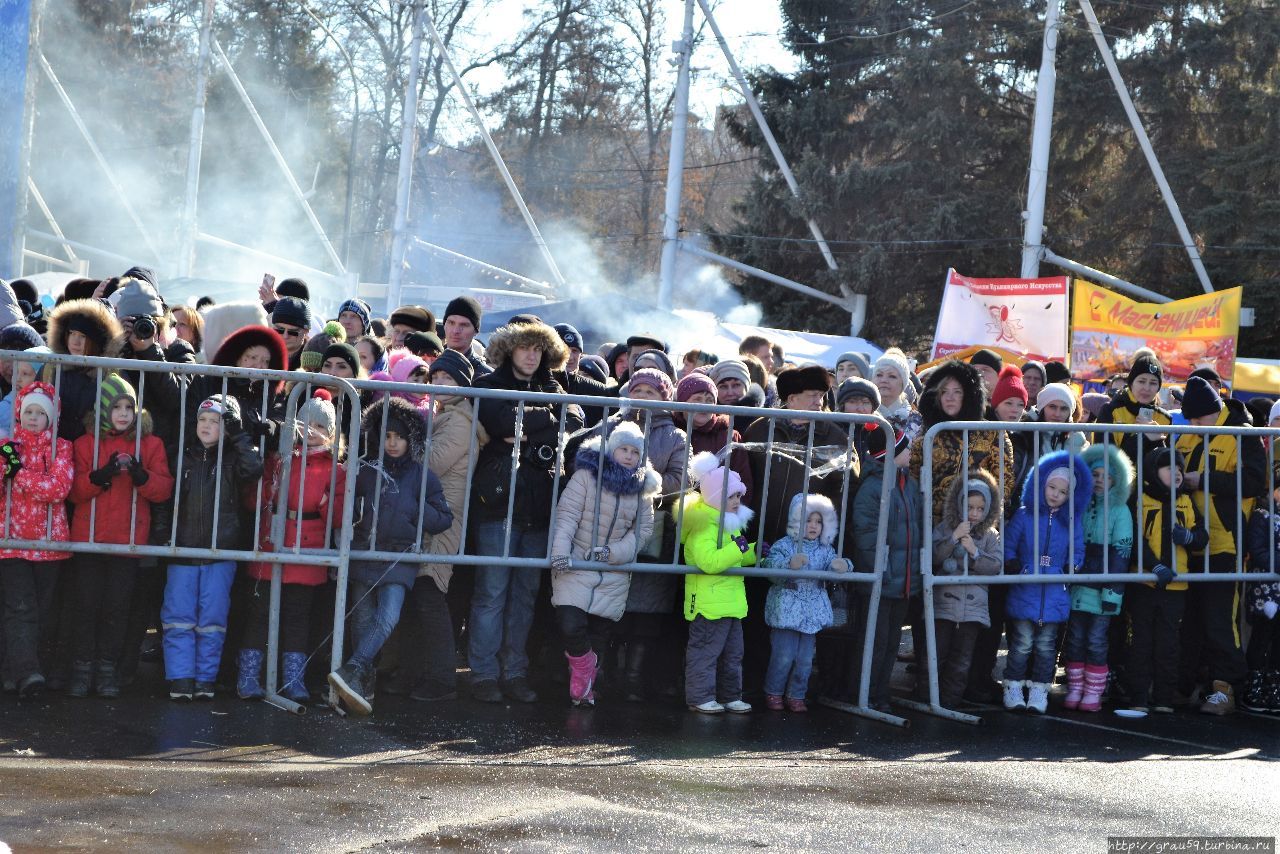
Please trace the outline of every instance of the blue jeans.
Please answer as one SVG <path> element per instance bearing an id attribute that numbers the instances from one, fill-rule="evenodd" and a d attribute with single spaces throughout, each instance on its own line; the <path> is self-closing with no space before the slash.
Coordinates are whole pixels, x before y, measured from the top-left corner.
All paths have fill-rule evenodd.
<path id="1" fill-rule="evenodd" d="M 804 699 L 810 677 L 817 635 L 787 629 L 771 628 L 771 655 L 763 685 L 767 695 L 784 696 L 794 699 Z"/>
<path id="2" fill-rule="evenodd" d="M 399 621 L 401 609 L 407 592 L 405 586 L 398 584 L 384 584 L 374 587 L 362 582 L 352 580 L 349 592 L 354 605 L 351 614 L 351 628 L 353 636 L 353 653 L 348 663 L 361 668 L 369 668 Z"/>
<path id="3" fill-rule="evenodd" d="M 496 564 L 477 566 L 470 614 L 468 655 L 473 683 L 525 677 L 528 669 L 527 640 L 534 615 L 534 606 L 544 570 L 540 567 L 515 567 Z M 509 556 L 546 558 L 548 531 L 511 528 Z M 500 520 L 478 524 L 475 530 L 475 541 L 478 554 L 502 556 L 506 535 L 505 523 Z"/>
<path id="4" fill-rule="evenodd" d="M 1003 679 L 1016 681 L 1028 679 L 1036 683 L 1051 683 L 1056 669 L 1056 644 L 1060 623 L 1046 623 L 1039 625 L 1030 620 L 1010 620 L 1008 627 L 1009 650 Z"/>
<path id="5" fill-rule="evenodd" d="M 1074 610 L 1070 613 L 1064 644 L 1064 655 L 1067 662 L 1082 662 L 1088 665 L 1103 666 L 1108 663 L 1108 634 L 1112 617 L 1108 615 L 1100 615 Z"/>
<path id="6" fill-rule="evenodd" d="M 165 671 L 168 680 L 187 679 L 211 683 L 217 680 L 225 638 L 231 587 L 235 576 L 236 564 L 230 560 L 203 565 L 170 564 L 168 568 L 161 613 Z"/>

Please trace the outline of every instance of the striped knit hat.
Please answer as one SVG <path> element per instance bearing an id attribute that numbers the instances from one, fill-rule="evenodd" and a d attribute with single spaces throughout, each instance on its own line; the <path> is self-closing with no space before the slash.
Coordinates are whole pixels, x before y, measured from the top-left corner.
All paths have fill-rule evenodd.
<path id="1" fill-rule="evenodd" d="M 112 432 L 113 428 L 110 415 L 112 407 L 119 401 L 126 398 L 133 402 L 136 419 L 137 401 L 137 395 L 131 384 L 118 374 L 112 373 L 103 378 L 99 388 L 99 428 L 101 432 Z"/>

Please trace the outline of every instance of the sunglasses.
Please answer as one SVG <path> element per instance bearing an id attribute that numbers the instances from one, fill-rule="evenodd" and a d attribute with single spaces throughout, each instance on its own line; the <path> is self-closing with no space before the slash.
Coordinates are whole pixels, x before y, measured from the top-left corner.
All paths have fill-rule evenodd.
<path id="1" fill-rule="evenodd" d="M 297 338 L 303 336 L 303 330 L 299 329 L 287 329 L 278 325 L 273 327 L 274 331 L 282 336 L 292 338 Z"/>

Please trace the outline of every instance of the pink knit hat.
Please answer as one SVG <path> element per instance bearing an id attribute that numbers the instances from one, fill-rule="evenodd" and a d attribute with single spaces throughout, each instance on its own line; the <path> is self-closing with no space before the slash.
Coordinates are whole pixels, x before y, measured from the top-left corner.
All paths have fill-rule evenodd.
<path id="1" fill-rule="evenodd" d="M 716 384 L 707 373 L 700 371 L 694 371 L 683 377 L 676 388 L 676 401 L 681 402 L 687 402 L 694 394 L 706 392 L 712 395 L 713 402 L 718 399 L 718 390 Z"/>
<path id="2" fill-rule="evenodd" d="M 632 374 L 629 380 L 628 389 L 641 385 L 648 385 L 657 390 L 664 400 L 670 401 L 673 397 L 674 389 L 670 378 L 664 372 L 654 368 L 643 368 Z"/>
<path id="3" fill-rule="evenodd" d="M 723 508 L 725 498 L 735 495 L 745 495 L 747 489 L 740 477 L 736 472 L 721 465 L 714 454 L 707 452 L 701 452 L 690 461 L 690 476 L 707 504 L 718 510 Z"/>

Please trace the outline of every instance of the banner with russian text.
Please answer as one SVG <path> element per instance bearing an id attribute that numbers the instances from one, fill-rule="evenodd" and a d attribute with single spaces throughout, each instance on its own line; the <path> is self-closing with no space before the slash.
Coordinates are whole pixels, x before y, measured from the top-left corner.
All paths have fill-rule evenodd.
<path id="1" fill-rule="evenodd" d="M 1069 280 L 1066 276 L 1034 279 L 994 278 L 981 279 L 962 276 L 951 268 L 947 274 L 931 357 L 934 361 L 971 347 L 999 348 L 1022 355 L 1025 359 L 1065 361 L 1067 350 L 1068 292 Z"/>
<path id="2" fill-rule="evenodd" d="M 1238 339 L 1242 288 L 1238 287 L 1163 304 L 1138 302 L 1083 280 L 1076 279 L 1072 318 L 1071 369 L 1076 380 L 1104 380 L 1115 373 L 1127 373 L 1135 350 L 1146 345 L 1156 352 L 1163 366 L 1166 381 L 1184 382 L 1193 370 L 1212 366 L 1225 381 L 1233 377 Z"/>

